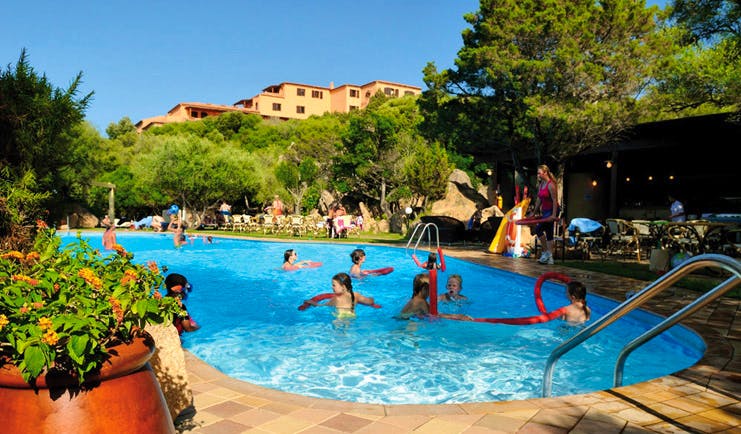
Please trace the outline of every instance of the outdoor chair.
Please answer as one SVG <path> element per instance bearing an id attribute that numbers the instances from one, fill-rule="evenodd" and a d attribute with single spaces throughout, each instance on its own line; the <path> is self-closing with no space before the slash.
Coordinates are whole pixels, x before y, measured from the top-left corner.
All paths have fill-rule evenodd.
<path id="1" fill-rule="evenodd" d="M 606 253 L 610 255 L 630 256 L 635 255 L 637 260 L 641 260 L 640 251 L 640 245 L 636 230 L 629 221 L 622 219 L 607 219 L 606 224 L 609 232 L 608 241 L 606 248 Z"/>
<path id="2" fill-rule="evenodd" d="M 581 257 L 587 260 L 591 259 L 595 255 L 602 255 L 603 249 L 603 240 L 605 233 L 605 227 L 600 223 L 594 220 L 586 218 L 573 218 L 567 228 L 569 236 L 567 244 L 573 249 L 579 252 Z"/>
<path id="3" fill-rule="evenodd" d="M 291 232 L 293 236 L 301 236 L 306 234 L 306 229 L 304 221 L 304 217 L 300 215 L 289 215 L 290 222 L 290 226 Z"/>
<path id="4" fill-rule="evenodd" d="M 232 216 L 232 220 L 231 229 L 235 231 L 243 231 L 244 229 L 244 223 L 243 216 L 240 214 L 236 214 Z"/>
<path id="5" fill-rule="evenodd" d="M 631 223 L 635 231 L 638 241 L 639 246 L 645 253 L 644 257 L 649 257 L 651 249 L 657 247 L 657 240 L 655 232 L 652 228 L 651 222 L 647 220 L 632 220 Z"/>
<path id="6" fill-rule="evenodd" d="M 219 225 L 218 229 L 226 231 L 226 230 L 230 230 L 232 229 L 234 220 L 233 221 L 233 216 L 229 215 L 223 215 L 223 222 Z"/>

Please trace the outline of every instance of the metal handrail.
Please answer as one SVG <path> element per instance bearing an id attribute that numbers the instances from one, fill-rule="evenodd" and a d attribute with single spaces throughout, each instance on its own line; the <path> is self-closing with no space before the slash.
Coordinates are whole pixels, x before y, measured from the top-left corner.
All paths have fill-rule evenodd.
<path id="1" fill-rule="evenodd" d="M 439 231 L 437 225 L 433 223 L 428 223 L 424 224 L 420 224 L 415 227 L 413 232 L 405 248 L 405 254 L 408 253 L 409 247 L 418 231 L 420 232 L 413 250 L 412 254 L 416 254 L 417 249 L 426 232 L 427 234 L 428 245 L 431 249 L 432 243 L 432 230 L 429 228 L 434 228 L 435 233 L 436 249 L 439 249 Z"/>
<path id="2" fill-rule="evenodd" d="M 629 343 L 625 346 L 619 355 L 615 368 L 614 385 L 619 386 L 622 382 L 622 373 L 625 360 L 630 353 L 644 343 L 695 312 L 741 283 L 741 262 L 724 255 L 714 254 L 704 254 L 692 258 L 684 262 L 677 268 L 664 275 L 618 306 L 598 320 L 555 348 L 551 353 L 546 363 L 543 385 L 542 397 L 550 397 L 552 389 L 552 378 L 554 366 L 561 356 L 633 310 L 639 307 L 662 291 L 670 287 L 686 275 L 700 268 L 711 266 L 720 268 L 733 274 L 730 278 L 723 282 L 688 305 Z"/>

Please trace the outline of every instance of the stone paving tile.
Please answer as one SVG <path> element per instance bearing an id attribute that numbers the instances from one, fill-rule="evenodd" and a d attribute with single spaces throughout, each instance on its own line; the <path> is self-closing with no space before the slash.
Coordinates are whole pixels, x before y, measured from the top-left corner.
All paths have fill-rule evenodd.
<path id="1" fill-rule="evenodd" d="M 280 414 L 264 410 L 259 408 L 257 409 L 253 409 L 233 416 L 229 419 L 243 424 L 256 427 L 277 419 L 281 417 Z"/>
<path id="2" fill-rule="evenodd" d="M 410 429 L 406 429 L 390 424 L 383 422 L 374 422 L 369 425 L 358 430 L 353 434 L 404 434 L 412 432 Z"/>
<path id="3" fill-rule="evenodd" d="M 676 419 L 676 421 L 701 432 L 714 432 L 728 429 L 732 427 L 727 424 L 714 420 L 703 417 L 699 415 L 691 415 L 686 417 Z"/>
<path id="4" fill-rule="evenodd" d="M 566 414 L 560 409 L 543 409 L 536 414 L 530 421 L 539 424 L 570 429 L 580 420 L 581 416 L 575 416 Z"/>
<path id="5" fill-rule="evenodd" d="M 484 416 L 473 425 L 508 432 L 516 432 L 519 428 L 525 424 L 525 422 L 521 420 L 508 417 L 497 414 L 489 414 Z"/>
<path id="6" fill-rule="evenodd" d="M 732 413 L 732 412 L 725 409 L 727 408 L 718 408 L 699 413 L 698 415 L 706 418 L 721 422 L 730 426 L 741 426 L 741 415 Z"/>
<path id="7" fill-rule="evenodd" d="M 310 422 L 290 417 L 291 416 L 282 416 L 276 419 L 258 426 L 256 427 L 266 431 L 281 434 L 290 434 L 302 431 L 314 425 Z"/>
<path id="8" fill-rule="evenodd" d="M 322 422 L 321 425 L 342 431 L 353 432 L 372 423 L 372 421 L 364 418 L 346 414 L 340 414 L 330 418 Z"/>
<path id="9" fill-rule="evenodd" d="M 252 427 L 247 426 L 228 420 L 221 420 L 210 425 L 203 427 L 198 430 L 199 433 L 208 434 L 239 434 L 244 432 Z"/>
<path id="10" fill-rule="evenodd" d="M 252 408 L 241 404 L 234 401 L 227 401 L 208 407 L 207 410 L 208 412 L 222 418 L 228 418 L 235 415 L 245 412 Z"/>
<path id="11" fill-rule="evenodd" d="M 549 425 L 544 425 L 534 422 L 527 423 L 517 431 L 517 434 L 566 434 L 570 431 L 567 429 Z"/>

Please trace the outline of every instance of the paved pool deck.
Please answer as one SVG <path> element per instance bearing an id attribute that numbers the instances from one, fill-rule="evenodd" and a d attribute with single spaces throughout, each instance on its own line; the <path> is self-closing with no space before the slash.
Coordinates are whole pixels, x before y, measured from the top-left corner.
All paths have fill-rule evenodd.
<path id="1" fill-rule="evenodd" d="M 501 402 L 433 405 L 385 405 L 361 404 L 306 397 L 265 388 L 228 377 L 186 351 L 186 362 L 194 399 L 195 414 L 177 421 L 178 432 L 220 434 L 245 433 L 369 434 L 424 433 L 575 433 L 594 434 L 658 432 L 663 433 L 741 433 L 741 300 L 725 297 L 710 304 L 682 323 L 699 333 L 707 344 L 707 352 L 696 365 L 674 374 L 638 384 L 580 395 Z M 447 255 L 536 278 L 546 271 L 562 272 L 584 282 L 590 291 L 617 300 L 624 300 L 626 291 L 644 288 L 646 282 L 568 268 L 558 265 L 541 265 L 532 259 L 515 259 L 485 253 L 481 248 L 445 247 Z M 651 300 L 644 308 L 668 316 L 695 299 L 698 295 L 681 289 L 672 289 Z"/>

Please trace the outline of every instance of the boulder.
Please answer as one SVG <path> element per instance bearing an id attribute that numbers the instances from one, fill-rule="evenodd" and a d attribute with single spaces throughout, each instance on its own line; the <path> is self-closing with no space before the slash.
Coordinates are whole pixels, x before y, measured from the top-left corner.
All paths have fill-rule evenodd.
<path id="1" fill-rule="evenodd" d="M 363 220 L 363 231 L 371 231 L 375 232 L 378 231 L 378 226 L 371 213 L 367 206 L 362 201 L 358 204 L 360 211 L 361 216 L 362 214 Z"/>
<path id="2" fill-rule="evenodd" d="M 86 209 L 78 205 L 74 205 L 72 210 L 69 214 L 69 224 L 70 228 L 96 228 L 99 224 L 99 220 L 96 216 L 91 213 Z"/>
<path id="3" fill-rule="evenodd" d="M 185 363 L 185 357 L 178 332 L 173 324 L 158 324 L 156 325 L 147 325 L 145 329 L 154 339 L 156 348 L 154 353 L 149 362 L 155 375 L 159 382 L 173 420 L 181 413 L 189 409 L 193 403 L 193 396 L 189 384 L 188 375 Z"/>
<path id="4" fill-rule="evenodd" d="M 439 215 L 452 217 L 463 222 L 467 222 L 477 209 L 482 209 L 490 207 L 488 199 L 473 188 L 470 179 L 466 173 L 457 169 L 450 175 L 445 198 L 432 204 L 430 215 Z"/>
<path id="5" fill-rule="evenodd" d="M 320 195 L 318 206 L 319 212 L 323 215 L 327 215 L 330 205 L 335 202 L 335 198 L 331 193 L 326 190 L 323 190 Z"/>

